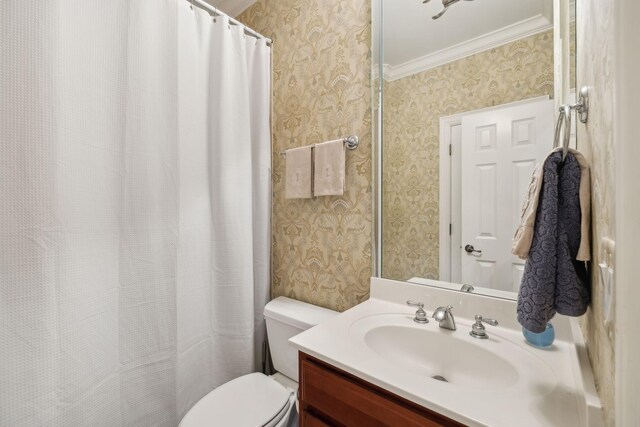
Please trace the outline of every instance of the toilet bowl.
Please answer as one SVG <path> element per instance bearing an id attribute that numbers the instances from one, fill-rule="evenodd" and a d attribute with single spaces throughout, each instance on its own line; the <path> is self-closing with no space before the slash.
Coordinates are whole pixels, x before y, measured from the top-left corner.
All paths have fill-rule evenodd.
<path id="1" fill-rule="evenodd" d="M 292 337 L 336 315 L 337 312 L 284 297 L 277 297 L 265 306 L 264 313 L 273 364 L 278 372 L 270 376 L 259 373 L 251 373 L 232 380 L 218 387 L 200 399 L 183 418 L 178 427 L 232 426 L 237 427 L 288 427 L 297 426 L 297 414 L 296 401 L 298 382 L 298 351 L 287 341 Z"/>

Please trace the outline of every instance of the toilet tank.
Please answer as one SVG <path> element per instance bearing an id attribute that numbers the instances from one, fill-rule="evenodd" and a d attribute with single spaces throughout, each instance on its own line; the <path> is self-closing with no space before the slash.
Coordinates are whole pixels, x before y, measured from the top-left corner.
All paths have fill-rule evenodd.
<path id="1" fill-rule="evenodd" d="M 287 341 L 294 336 L 338 314 L 338 312 L 285 297 L 279 297 L 269 302 L 265 307 L 264 314 L 266 321 L 267 332 L 272 359 L 274 366 L 277 371 L 298 383 L 298 350 Z"/>

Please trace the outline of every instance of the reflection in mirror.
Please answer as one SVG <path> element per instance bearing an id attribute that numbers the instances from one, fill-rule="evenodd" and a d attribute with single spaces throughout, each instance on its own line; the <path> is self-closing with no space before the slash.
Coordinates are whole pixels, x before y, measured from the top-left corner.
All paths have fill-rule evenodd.
<path id="1" fill-rule="evenodd" d="M 454 283 L 453 288 L 460 289 L 463 284 L 471 285 L 475 291 L 515 299 L 525 262 L 511 254 L 512 238 L 519 222 L 520 210 L 534 168 L 552 149 L 556 116 L 554 104 L 554 0 L 500 0 L 460 1 L 382 0 L 382 4 L 381 25 L 374 22 L 373 29 L 382 27 L 382 102 L 380 151 L 378 224 L 380 231 L 378 271 L 381 277 L 399 280 L 410 280 L 432 285 L 438 280 Z M 443 10 L 443 3 L 450 6 L 445 13 L 434 19 Z"/>

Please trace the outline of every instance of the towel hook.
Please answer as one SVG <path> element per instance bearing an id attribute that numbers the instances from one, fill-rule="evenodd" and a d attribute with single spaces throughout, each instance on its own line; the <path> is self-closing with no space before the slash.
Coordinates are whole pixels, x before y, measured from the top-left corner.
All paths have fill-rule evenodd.
<path id="1" fill-rule="evenodd" d="M 578 97 L 578 102 L 570 107 L 571 109 L 575 109 L 579 118 L 581 122 L 586 124 L 588 120 L 589 102 L 589 90 L 587 86 L 583 86 L 580 90 Z"/>
<path id="2" fill-rule="evenodd" d="M 560 107 L 560 114 L 557 122 L 555 131 L 554 148 L 562 146 L 562 150 L 563 154 L 562 159 L 564 161 L 567 155 L 569 147 L 572 121 L 572 110 L 575 110 L 578 118 L 582 123 L 587 123 L 588 119 L 589 101 L 588 86 L 582 87 L 578 96 L 578 102 L 575 104 L 565 104 Z M 560 144 L 560 135 L 564 124 L 564 136 L 562 144 Z"/>

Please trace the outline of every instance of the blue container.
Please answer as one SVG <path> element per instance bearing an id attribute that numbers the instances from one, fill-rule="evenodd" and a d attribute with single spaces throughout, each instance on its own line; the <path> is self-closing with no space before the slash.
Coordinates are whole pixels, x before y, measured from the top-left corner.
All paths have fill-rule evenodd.
<path id="1" fill-rule="evenodd" d="M 541 333 L 535 333 L 528 330 L 523 327 L 522 329 L 523 335 L 528 342 L 535 347 L 542 348 L 548 347 L 554 342 L 555 336 L 554 326 L 550 323 L 548 323 L 545 330 Z"/>

